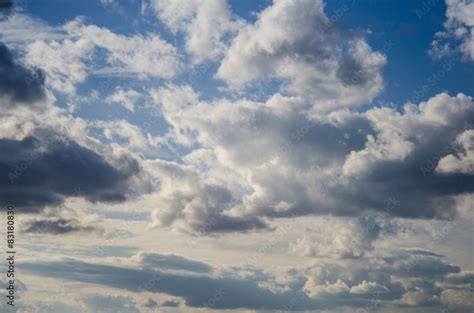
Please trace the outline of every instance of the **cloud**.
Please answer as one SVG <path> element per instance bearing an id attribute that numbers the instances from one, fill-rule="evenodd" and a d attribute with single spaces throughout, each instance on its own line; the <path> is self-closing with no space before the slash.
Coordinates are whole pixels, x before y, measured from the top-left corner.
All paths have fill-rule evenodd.
<path id="1" fill-rule="evenodd" d="M 1 150 L 10 152 L 0 158 L 1 169 L 0 192 L 0 199 L 5 202 L 21 208 L 25 211 L 36 212 L 47 206 L 58 206 L 68 197 L 82 197 L 93 202 L 122 202 L 133 192 L 133 178 L 140 173 L 140 166 L 136 160 L 128 156 L 122 156 L 120 167 L 116 167 L 107 161 L 104 156 L 79 144 L 70 138 L 60 136 L 51 131 L 44 134 L 38 132 L 37 136 L 28 136 L 20 140 L 10 139 L 0 139 L 0 146 Z"/>
<path id="2" fill-rule="evenodd" d="M 387 287 L 380 285 L 375 282 L 369 282 L 365 280 L 364 279 L 361 283 L 350 288 L 350 293 L 359 294 L 374 294 L 383 293 L 388 291 Z"/>
<path id="3" fill-rule="evenodd" d="M 332 283 L 327 282 L 323 285 L 319 285 L 310 279 L 305 283 L 305 289 L 311 297 L 318 297 L 323 295 L 327 295 L 329 296 L 335 294 L 347 293 L 350 289 L 347 284 L 338 279 L 336 282 Z"/>
<path id="4" fill-rule="evenodd" d="M 179 307 L 179 302 L 171 300 L 166 300 L 168 301 L 165 301 L 159 306 L 164 307 Z"/>
<path id="5" fill-rule="evenodd" d="M 28 15 L 15 12 L 15 14 L 10 15 L 8 19 L 2 20 L 0 17 L 0 34 L 1 40 L 7 43 L 10 47 L 22 49 L 28 44 L 38 40 L 59 40 L 64 39 L 65 33 L 62 29 L 48 25 L 41 19 Z"/>
<path id="6" fill-rule="evenodd" d="M 114 6 L 118 4 L 119 3 L 114 0 L 100 0 L 100 3 L 105 6 Z"/>
<path id="7" fill-rule="evenodd" d="M 347 218 L 324 216 L 323 221 L 315 225 L 314 229 L 307 229 L 304 235 L 291 244 L 291 250 L 301 255 L 305 256 L 323 258 L 334 258 L 351 259 L 360 258 L 373 249 L 373 243 L 384 236 L 389 235 L 393 235 L 400 231 L 399 227 L 393 223 L 386 217 L 374 214 L 355 219 Z"/>
<path id="8" fill-rule="evenodd" d="M 6 45 L 0 42 L 0 97 L 5 100 L 0 102 L 4 105 L 18 105 L 21 103 L 33 103 L 45 98 L 45 75 L 43 71 L 37 68 L 28 68 L 18 63 L 14 60 L 13 55 Z"/>
<path id="9" fill-rule="evenodd" d="M 181 270 L 199 273 L 208 273 L 213 271 L 212 267 L 204 263 L 186 259 L 180 256 L 174 255 L 165 255 L 157 253 L 147 252 L 141 252 L 133 257 L 143 268 L 151 269 L 172 270 Z"/>
<path id="10" fill-rule="evenodd" d="M 163 40 L 156 34 L 150 34 L 143 36 L 138 34 L 129 36 L 113 33 L 109 29 L 91 25 L 85 25 L 81 17 L 65 24 L 63 28 L 67 35 L 63 40 L 35 41 L 27 46 L 26 59 L 29 63 L 42 68 L 47 72 L 49 82 L 54 89 L 67 94 L 74 94 L 76 89 L 75 85 L 83 82 L 91 73 L 103 75 L 124 75 L 129 74 L 134 75 L 140 79 L 158 78 L 167 79 L 173 78 L 180 70 L 180 56 L 174 47 Z M 96 57 L 98 49 L 104 51 L 103 59 L 98 58 L 96 63 L 90 61 Z"/>
<path id="11" fill-rule="evenodd" d="M 214 59 L 222 55 L 226 48 L 226 38 L 236 31 L 243 23 L 237 16 L 233 15 L 226 0 L 210 0 L 206 1 L 198 0 L 184 1 L 186 0 L 174 1 L 165 1 L 153 0 L 152 6 L 160 20 L 161 20 L 174 32 L 182 31 L 185 35 L 185 50 L 192 56 L 194 63 L 199 63 L 209 59 Z"/>
<path id="12" fill-rule="evenodd" d="M 432 42 L 432 46 L 429 52 L 432 57 L 439 58 L 451 55 L 457 52 L 461 52 L 468 60 L 474 60 L 474 14 L 472 13 L 474 10 L 474 3 L 470 0 L 446 0 L 447 9 L 446 13 L 447 21 L 444 23 L 445 31 L 436 33 L 436 37 Z"/>
<path id="13" fill-rule="evenodd" d="M 472 295 L 472 287 L 468 288 L 454 289 L 448 289 L 443 291 L 440 296 L 442 302 L 445 306 L 453 309 L 460 313 L 470 313 L 474 307 L 474 301 Z"/>
<path id="14" fill-rule="evenodd" d="M 213 278 L 205 276 L 191 276 L 168 274 L 161 272 L 87 263 L 70 260 L 69 261 L 42 263 L 23 263 L 20 267 L 25 270 L 40 275 L 97 284 L 138 292 L 147 292 L 164 293 L 183 298 L 187 306 L 194 307 L 211 307 L 215 309 L 230 309 L 243 308 L 266 309 L 280 309 L 294 297 L 294 293 L 289 292 L 276 294 L 267 289 L 259 287 L 256 282 L 250 280 L 238 279 L 230 277 Z M 305 296 L 303 296 L 295 309 L 308 309 L 316 305 Z"/>
<path id="15" fill-rule="evenodd" d="M 129 297 L 108 295 L 92 294 L 81 297 L 82 301 L 86 306 L 89 313 L 128 313 L 140 313 L 140 310 L 136 307 L 136 303 L 133 299 Z"/>
<path id="16" fill-rule="evenodd" d="M 474 175 L 474 130 L 470 129 L 472 130 L 467 130 L 459 135 L 456 140 L 459 145 L 461 146 L 463 151 L 456 155 L 454 154 L 450 154 L 446 156 L 439 160 L 436 170 L 441 173 L 454 173 L 467 174 Z"/>
<path id="17" fill-rule="evenodd" d="M 204 234 L 224 232 L 242 232 L 266 227 L 265 223 L 258 218 L 233 216 L 228 212 L 234 202 L 232 192 L 224 186 L 216 183 L 206 182 L 204 178 L 190 168 L 184 168 L 170 162 L 156 160 L 148 163 L 155 176 L 160 177 L 160 193 L 154 200 L 158 209 L 153 214 L 155 227 L 174 226 L 182 231 L 197 234 Z M 179 191 L 175 186 L 180 186 Z"/>
<path id="18" fill-rule="evenodd" d="M 344 198 L 348 196 L 353 199 L 359 198 L 367 206 L 371 206 L 372 201 L 378 201 L 379 208 L 384 208 L 392 214 L 405 217 L 432 218 L 453 218 L 456 214 L 456 205 L 453 196 L 472 193 L 471 185 L 466 184 L 470 177 L 469 173 L 444 175 L 435 170 L 440 160 L 450 153 L 459 151 L 458 147 L 452 145 L 453 140 L 467 129 L 474 118 L 474 105 L 471 98 L 461 94 L 451 98 L 446 94 L 440 94 L 418 105 L 407 104 L 401 114 L 386 108 L 368 110 L 365 114 L 377 132 L 376 137 L 369 136 L 365 148 L 358 151 L 353 151 L 348 155 L 342 167 L 344 178 L 338 187 L 341 192 L 339 196 Z M 392 208 L 387 208 L 378 195 L 385 197 L 385 202 L 391 198 L 396 200 Z"/>
<path id="19" fill-rule="evenodd" d="M 104 137 L 112 142 L 117 143 L 123 143 L 127 147 L 131 149 L 144 149 L 156 146 L 156 144 L 153 139 L 150 135 L 146 136 L 141 128 L 131 123 L 124 119 L 120 120 L 115 120 L 107 121 L 101 120 L 95 121 L 90 123 L 89 127 L 92 129 L 96 128 L 102 130 Z"/>
<path id="20" fill-rule="evenodd" d="M 99 229 L 93 226 L 85 225 L 80 221 L 76 219 L 55 218 L 45 219 L 39 218 L 35 218 L 22 222 L 21 227 L 21 232 L 26 233 L 54 234 L 63 234 L 79 232 L 95 232 L 99 230 Z"/>
<path id="21" fill-rule="evenodd" d="M 261 79 L 277 79 L 283 83 L 284 90 L 293 94 L 304 96 L 314 102 L 315 108 L 325 110 L 339 106 L 356 105 L 370 101 L 382 90 L 383 82 L 380 71 L 387 61 L 383 55 L 372 50 L 363 38 L 348 39 L 337 26 L 324 13 L 324 5 L 322 0 L 315 1 L 309 0 L 287 1 L 275 0 L 271 6 L 259 13 L 257 21 L 240 29 L 227 52 L 217 72 L 216 77 L 225 81 L 232 86 L 239 87 Z M 346 4 L 343 9 L 350 10 L 350 4 Z"/>
<path id="22" fill-rule="evenodd" d="M 351 112 L 347 110 L 336 110 L 329 114 L 315 115 L 307 105 L 297 97 L 275 95 L 263 103 L 245 100 L 231 101 L 222 99 L 209 102 L 203 101 L 190 88 L 170 86 L 152 92 L 156 103 L 170 127 L 169 134 L 176 143 L 195 150 L 182 158 L 184 164 L 150 162 L 150 171 L 162 184 L 156 198 L 159 204 L 153 215 L 155 226 L 171 226 L 189 232 L 205 226 L 210 217 L 215 217 L 207 226 L 209 231 L 238 229 L 228 227 L 226 220 L 220 220 L 219 215 L 247 221 L 242 230 L 261 228 L 268 219 L 316 214 L 360 217 L 370 210 L 379 214 L 398 217 L 451 219 L 456 217 L 459 197 L 473 192 L 470 172 L 442 172 L 435 169 L 445 163 L 444 157 L 451 154 L 459 156 L 469 166 L 467 135 L 458 136 L 469 130 L 474 116 L 474 106 L 472 98 L 462 94 L 452 97 L 443 93 L 419 104 L 407 103 L 400 112 L 386 107 L 370 109 L 364 112 Z M 466 146 L 452 145 L 455 138 L 461 138 Z"/>
<path id="23" fill-rule="evenodd" d="M 158 305 L 158 303 L 152 299 L 150 298 L 144 305 L 144 307 L 151 309 L 153 309 L 157 307 Z"/>
<path id="24" fill-rule="evenodd" d="M 462 285 L 464 284 L 466 285 L 474 283 L 474 271 L 462 271 L 464 272 L 449 274 L 446 278 L 446 283 L 451 286 L 457 285 L 458 284 Z"/>
<path id="25" fill-rule="evenodd" d="M 448 274 L 459 273 L 462 269 L 458 266 L 445 261 L 443 256 L 429 255 L 423 253 L 419 253 L 415 250 L 409 251 L 402 251 L 397 255 L 393 257 L 386 257 L 385 259 L 386 263 L 384 268 L 387 272 L 400 277 L 407 277 L 414 278 L 418 277 L 423 278 L 430 277 L 434 278 L 437 277 L 441 277 Z"/>
<path id="26" fill-rule="evenodd" d="M 142 96 L 138 92 L 132 89 L 125 90 L 121 89 L 123 88 L 117 87 L 114 93 L 106 98 L 107 103 L 117 103 L 121 105 L 128 110 L 132 112 L 134 112 L 135 108 L 135 102 Z"/>
<path id="27" fill-rule="evenodd" d="M 333 309 L 349 306 L 355 308 L 372 304 L 375 296 L 381 309 L 394 305 L 401 307 L 412 306 L 420 309 L 427 307 L 442 308 L 441 298 L 445 298 L 443 302 L 453 301 L 455 291 L 464 288 L 466 274 L 461 275 L 459 268 L 443 260 L 444 257 L 425 251 L 411 250 L 392 250 L 382 255 L 375 254 L 358 260 L 336 262 L 332 260 L 321 261 L 315 264 L 288 269 L 285 273 L 271 272 L 263 272 L 256 268 L 251 276 L 242 268 L 234 268 L 219 272 L 218 276 L 175 274 L 161 271 L 158 266 L 152 270 L 147 268 L 125 267 L 88 263 L 70 259 L 61 261 L 39 262 L 24 262 L 19 265 L 22 269 L 37 275 L 96 284 L 136 292 L 164 293 L 184 299 L 186 306 L 217 309 L 283 310 L 287 311 Z M 456 303 L 459 307 L 473 308 L 464 293 L 462 299 Z M 270 288 L 281 285 L 285 288 Z M 149 305 L 156 306 L 156 300 Z M 287 279 L 280 275 L 288 275 Z"/>
<path id="28" fill-rule="evenodd" d="M 410 306 L 429 306 L 433 304 L 437 304 L 439 302 L 437 297 L 430 294 L 428 294 L 422 291 L 411 291 L 404 294 L 401 301 L 406 304 Z"/>

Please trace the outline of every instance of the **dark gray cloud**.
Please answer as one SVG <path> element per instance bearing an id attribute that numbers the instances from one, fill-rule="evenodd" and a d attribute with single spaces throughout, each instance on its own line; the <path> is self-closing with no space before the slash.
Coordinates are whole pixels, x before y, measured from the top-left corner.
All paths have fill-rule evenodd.
<path id="1" fill-rule="evenodd" d="M 94 232 L 100 230 L 95 227 L 82 224 L 79 220 L 75 219 L 60 218 L 44 219 L 38 218 L 24 221 L 21 225 L 21 231 L 25 233 L 32 233 L 55 234 L 64 234 L 76 232 Z"/>
<path id="2" fill-rule="evenodd" d="M 213 268 L 207 264 L 201 262 L 190 260 L 180 256 L 171 254 L 172 255 L 165 255 L 156 253 L 144 252 L 140 252 L 137 256 L 138 261 L 142 267 L 150 269 L 160 269 L 183 270 L 201 273 L 207 273 L 212 272 Z"/>
<path id="3" fill-rule="evenodd" d="M 16 105 L 19 103 L 31 103 L 43 99 L 45 96 L 45 75 L 42 70 L 35 68 L 28 68 L 16 62 L 15 61 L 12 53 L 6 45 L 0 42 L 0 95 L 3 97 L 7 97 L 9 105 Z"/>
<path id="4" fill-rule="evenodd" d="M 120 169 L 113 166 L 101 155 L 69 139 L 55 137 L 53 133 L 48 139 L 41 139 L 37 137 L 29 136 L 21 140 L 9 139 L 0 139 L 0 150 L 5 152 L 0 157 L 0 200 L 30 212 L 36 212 L 47 206 L 56 206 L 62 203 L 65 198 L 74 196 L 83 197 L 92 202 L 123 202 L 132 191 L 129 179 L 141 171 L 136 160 L 128 157 L 123 158 Z"/>

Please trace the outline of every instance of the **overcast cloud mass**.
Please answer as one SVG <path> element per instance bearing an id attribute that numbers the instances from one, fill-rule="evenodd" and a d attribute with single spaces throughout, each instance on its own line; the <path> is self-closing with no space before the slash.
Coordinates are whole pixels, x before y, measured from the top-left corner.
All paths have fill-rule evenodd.
<path id="1" fill-rule="evenodd" d="M 115 312 L 351 312 L 364 313 L 473 312 L 474 260 L 473 242 L 474 164 L 474 1 L 470 0 L 421 1 L 307 0 L 270 0 L 250 2 L 230 0 L 180 0 L 0 1 L 0 200 L 5 221 L 8 205 L 15 208 L 15 307 L 2 300 L 0 312 Z M 7 277 L 0 283 L 6 295 Z"/>

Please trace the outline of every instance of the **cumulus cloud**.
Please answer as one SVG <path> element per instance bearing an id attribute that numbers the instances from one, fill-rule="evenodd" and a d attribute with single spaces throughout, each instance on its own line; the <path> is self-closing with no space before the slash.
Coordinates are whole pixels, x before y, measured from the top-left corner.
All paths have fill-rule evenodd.
<path id="1" fill-rule="evenodd" d="M 446 94 L 440 94 L 417 106 L 412 104 L 406 105 L 402 114 L 386 108 L 372 109 L 366 112 L 366 116 L 378 133 L 376 138 L 368 137 L 365 149 L 353 151 L 347 156 L 342 168 L 343 172 L 342 195 L 345 190 L 353 189 L 348 193 L 354 198 L 359 191 L 368 196 L 361 196 L 368 207 L 372 201 L 376 201 L 377 195 L 382 195 L 387 199 L 392 198 L 399 201 L 392 210 L 396 215 L 408 217 L 426 217 L 451 218 L 456 215 L 454 196 L 473 192 L 467 181 L 471 179 L 469 174 L 455 175 L 441 175 L 435 170 L 439 161 L 446 155 L 460 149 L 451 143 L 459 134 L 463 133 L 473 120 L 474 106 L 471 98 L 461 94 L 451 98 Z M 380 201 L 377 205 L 381 208 L 386 207 Z M 370 190 L 370 194 L 365 193 Z"/>
<path id="2" fill-rule="evenodd" d="M 365 280 L 364 280 L 359 284 L 351 287 L 350 289 L 350 293 L 359 294 L 374 294 L 383 293 L 388 291 L 387 287 L 386 287 L 375 282 L 369 282 Z"/>
<path id="3" fill-rule="evenodd" d="M 360 258 L 373 249 L 373 242 L 386 235 L 393 235 L 400 231 L 398 226 L 391 223 L 389 219 L 383 216 L 375 215 L 369 215 L 355 219 L 349 218 L 323 217 L 324 220 L 317 225 L 314 229 L 307 229 L 304 236 L 296 240 L 291 246 L 292 250 L 304 256 L 324 258 L 353 258 Z"/>
<path id="4" fill-rule="evenodd" d="M 215 77 L 224 80 L 232 86 L 239 87 L 263 78 L 270 79 L 275 78 L 283 82 L 284 89 L 293 94 L 302 95 L 315 101 L 315 107 L 326 110 L 330 107 L 352 105 L 370 101 L 384 87 L 380 71 L 386 62 L 385 56 L 372 50 L 363 38 L 348 39 L 335 24 L 325 16 L 323 0 L 314 1 L 310 0 L 287 1 L 275 0 L 273 4 L 260 13 L 256 22 L 241 28 L 227 51 Z"/>
<path id="5" fill-rule="evenodd" d="M 435 58 L 440 58 L 444 56 L 451 55 L 459 50 L 467 59 L 474 60 L 474 13 L 474 2 L 471 0 L 446 0 L 447 9 L 446 13 L 447 21 L 444 23 L 445 31 L 436 33 L 436 38 L 433 40 L 430 55 Z"/>
<path id="6" fill-rule="evenodd" d="M 151 171 L 160 178 L 160 192 L 154 200 L 158 209 L 153 214 L 155 227 L 173 226 L 180 230 L 194 234 L 206 234 L 217 232 L 247 231 L 266 227 L 265 223 L 256 217 L 247 217 L 233 216 L 229 210 L 235 201 L 232 191 L 217 182 L 208 181 L 196 171 L 191 168 L 182 167 L 174 163 L 160 160 L 148 162 Z"/>
<path id="7" fill-rule="evenodd" d="M 0 160 L 1 167 L 0 194 L 0 199 L 6 203 L 10 203 L 27 211 L 36 212 L 47 206 L 58 206 L 68 197 L 83 197 L 89 201 L 120 202 L 133 193 L 133 177 L 140 174 L 140 167 L 135 159 L 126 156 L 122 158 L 120 167 L 116 167 L 107 161 L 104 156 L 79 144 L 73 140 L 48 131 L 45 135 L 39 134 L 35 136 L 31 135 L 20 140 L 10 139 L 0 139 L 0 146 L 3 151 L 9 151 L 9 154 L 3 154 Z"/>
<path id="8" fill-rule="evenodd" d="M 470 129 L 472 130 L 467 130 L 459 135 L 458 135 L 457 139 L 457 143 L 461 146 L 462 151 L 456 155 L 450 154 L 442 158 L 438 163 L 436 170 L 442 173 L 451 173 L 474 174 L 474 130 Z"/>
<path id="9" fill-rule="evenodd" d="M 198 0 L 163 1 L 159 0 L 153 0 L 152 6 L 160 20 L 161 20 L 174 32 L 182 31 L 185 35 L 185 49 L 192 57 L 194 62 L 197 63 L 210 59 L 214 59 L 222 55 L 226 48 L 226 39 L 240 27 L 243 23 L 239 18 L 232 13 L 226 0 L 212 0 L 208 1 Z"/>
<path id="10" fill-rule="evenodd" d="M 0 42 L 0 97 L 2 105 L 8 104 L 13 105 L 17 105 L 27 103 L 33 103 L 45 98 L 45 75 L 43 71 L 38 68 L 30 68 L 18 63 L 14 58 L 12 53 L 5 44 Z"/>
<path id="11" fill-rule="evenodd" d="M 154 92 L 156 103 L 170 127 L 170 133 L 178 144 L 199 148 L 183 158 L 184 167 L 194 171 L 193 175 L 176 176 L 182 165 L 167 164 L 156 162 L 157 170 L 153 175 L 163 182 L 159 204 L 154 214 L 155 226 L 178 225 L 196 230 L 195 224 L 204 225 L 210 216 L 222 214 L 250 221 L 257 219 L 322 214 L 360 216 L 369 209 L 390 216 L 449 219 L 456 216 L 457 196 L 472 194 L 473 186 L 467 182 L 472 179 L 469 173 L 442 173 L 436 169 L 440 160 L 441 169 L 444 165 L 443 157 L 454 153 L 464 160 L 462 147 L 451 143 L 461 134 L 468 130 L 474 117 L 474 106 L 471 98 L 462 94 L 452 97 L 446 94 L 440 94 L 420 104 L 406 104 L 401 112 L 386 107 L 370 109 L 362 113 L 339 110 L 326 115 L 314 115 L 309 107 L 298 98 L 275 95 L 266 102 L 217 100 L 210 102 L 201 101 L 191 88 L 169 86 Z M 191 176 L 193 182 L 192 187 L 182 188 Z M 210 230 L 220 229 L 214 222 Z M 216 187 L 207 186 L 211 181 Z"/>

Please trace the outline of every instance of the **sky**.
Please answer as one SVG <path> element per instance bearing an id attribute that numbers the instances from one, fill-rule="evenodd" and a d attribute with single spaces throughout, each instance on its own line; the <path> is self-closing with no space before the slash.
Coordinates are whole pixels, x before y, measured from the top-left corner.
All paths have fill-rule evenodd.
<path id="1" fill-rule="evenodd" d="M 15 307 L 0 302 L 0 312 L 46 313 L 83 312 L 307 312 L 408 313 L 441 312 L 473 312 L 474 257 L 473 244 L 474 162 L 474 4 L 473 0 L 275 0 L 249 1 L 227 0 L 0 0 L 0 198 L 5 223 L 7 206 L 14 206 L 16 229 Z"/>

